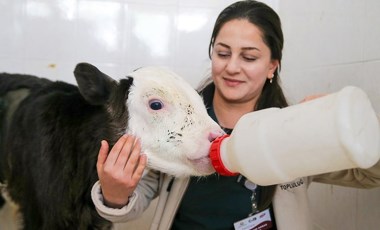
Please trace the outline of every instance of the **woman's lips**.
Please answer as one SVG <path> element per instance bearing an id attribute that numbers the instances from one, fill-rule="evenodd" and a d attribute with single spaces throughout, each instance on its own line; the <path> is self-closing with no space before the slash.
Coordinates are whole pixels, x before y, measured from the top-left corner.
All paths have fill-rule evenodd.
<path id="1" fill-rule="evenodd" d="M 241 84 L 242 82 L 243 84 L 243 81 L 232 79 L 230 79 L 224 78 L 225 84 L 230 87 L 235 87 Z"/>

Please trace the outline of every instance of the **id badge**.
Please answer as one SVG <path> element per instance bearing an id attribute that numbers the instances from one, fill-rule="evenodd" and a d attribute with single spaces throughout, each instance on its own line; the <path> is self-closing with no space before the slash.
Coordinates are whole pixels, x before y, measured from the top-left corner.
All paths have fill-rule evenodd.
<path id="1" fill-rule="evenodd" d="M 264 230 L 268 229 L 272 227 L 272 222 L 269 209 L 267 209 L 263 211 L 236 222 L 234 224 L 234 229 L 237 230 Z"/>

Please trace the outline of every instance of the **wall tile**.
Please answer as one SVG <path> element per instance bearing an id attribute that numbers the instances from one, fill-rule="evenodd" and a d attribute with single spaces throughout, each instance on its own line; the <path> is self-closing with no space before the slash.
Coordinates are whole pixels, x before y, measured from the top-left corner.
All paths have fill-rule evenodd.
<path id="1" fill-rule="evenodd" d="M 366 32 L 363 27 L 363 19 L 365 15 L 365 4 L 361 1 L 357 0 L 349 1 L 307 1 L 297 0 L 292 2 L 294 4 L 288 4 L 288 2 L 280 2 L 280 15 L 283 21 L 283 26 L 285 37 L 285 46 L 284 65 L 290 68 L 302 68 L 306 69 L 312 67 L 341 64 L 362 61 L 363 37 Z"/>
<path id="2" fill-rule="evenodd" d="M 363 23 L 360 25 L 364 28 L 363 35 L 362 45 L 363 47 L 363 60 L 366 61 L 376 60 L 380 60 L 380 47 L 379 43 L 380 39 L 380 1 L 374 0 L 365 1 L 365 15 Z"/>

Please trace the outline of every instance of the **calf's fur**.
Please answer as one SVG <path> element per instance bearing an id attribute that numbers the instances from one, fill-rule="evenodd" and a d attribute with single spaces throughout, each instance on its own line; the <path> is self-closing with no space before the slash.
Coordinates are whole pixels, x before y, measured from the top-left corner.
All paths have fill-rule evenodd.
<path id="1" fill-rule="evenodd" d="M 142 151 L 148 156 L 148 167 L 179 177 L 194 175 L 198 176 L 207 175 L 215 171 L 210 164 L 209 154 L 210 142 L 224 133 L 218 124 L 209 117 L 201 98 L 191 86 L 176 74 L 163 68 L 151 67 L 142 68 L 134 72 L 130 76 L 117 82 L 88 63 L 79 63 L 73 71 L 79 87 L 63 82 L 56 82 L 28 75 L 0 73 L 0 185 L 5 185 L 9 197 L 19 206 L 24 229 L 54 230 L 59 229 L 110 229 L 112 225 L 97 214 L 90 196 L 92 185 L 97 181 L 96 162 L 101 140 L 106 139 L 112 146 L 123 133 L 131 133 L 141 138 Z M 4 203 L 4 199 L 0 198 L 0 205 Z"/>
<path id="2" fill-rule="evenodd" d="M 111 229 L 111 223 L 98 215 L 91 200 L 90 194 L 92 185 L 98 180 L 96 169 L 96 162 L 101 140 L 108 140 L 112 145 L 123 133 L 127 124 L 128 111 L 125 105 L 128 95 L 128 90 L 133 82 L 133 78 L 122 79 L 117 83 L 90 64 L 80 62 L 74 71 L 79 87 L 59 81 L 55 82 L 29 75 L 9 74 L 0 74 L 0 115 L 1 123 L 0 146 L 0 183 L 7 185 L 8 192 L 13 201 L 20 207 L 23 229 L 44 229 L 48 230 L 65 229 Z M 0 204 L 5 201 L 1 197 Z"/>

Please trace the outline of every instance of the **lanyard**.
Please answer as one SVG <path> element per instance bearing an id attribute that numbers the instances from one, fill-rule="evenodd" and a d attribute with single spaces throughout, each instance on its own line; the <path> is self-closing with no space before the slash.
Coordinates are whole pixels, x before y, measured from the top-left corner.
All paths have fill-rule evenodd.
<path id="1" fill-rule="evenodd" d="M 251 204 L 252 212 L 248 215 L 251 216 L 259 212 L 258 207 L 258 203 L 257 198 L 258 200 L 257 189 L 257 185 L 254 183 L 250 181 L 241 175 L 240 174 L 237 180 L 238 184 L 243 178 L 244 180 L 244 186 L 251 191 L 252 191 L 252 194 L 250 198 L 251 200 Z"/>

